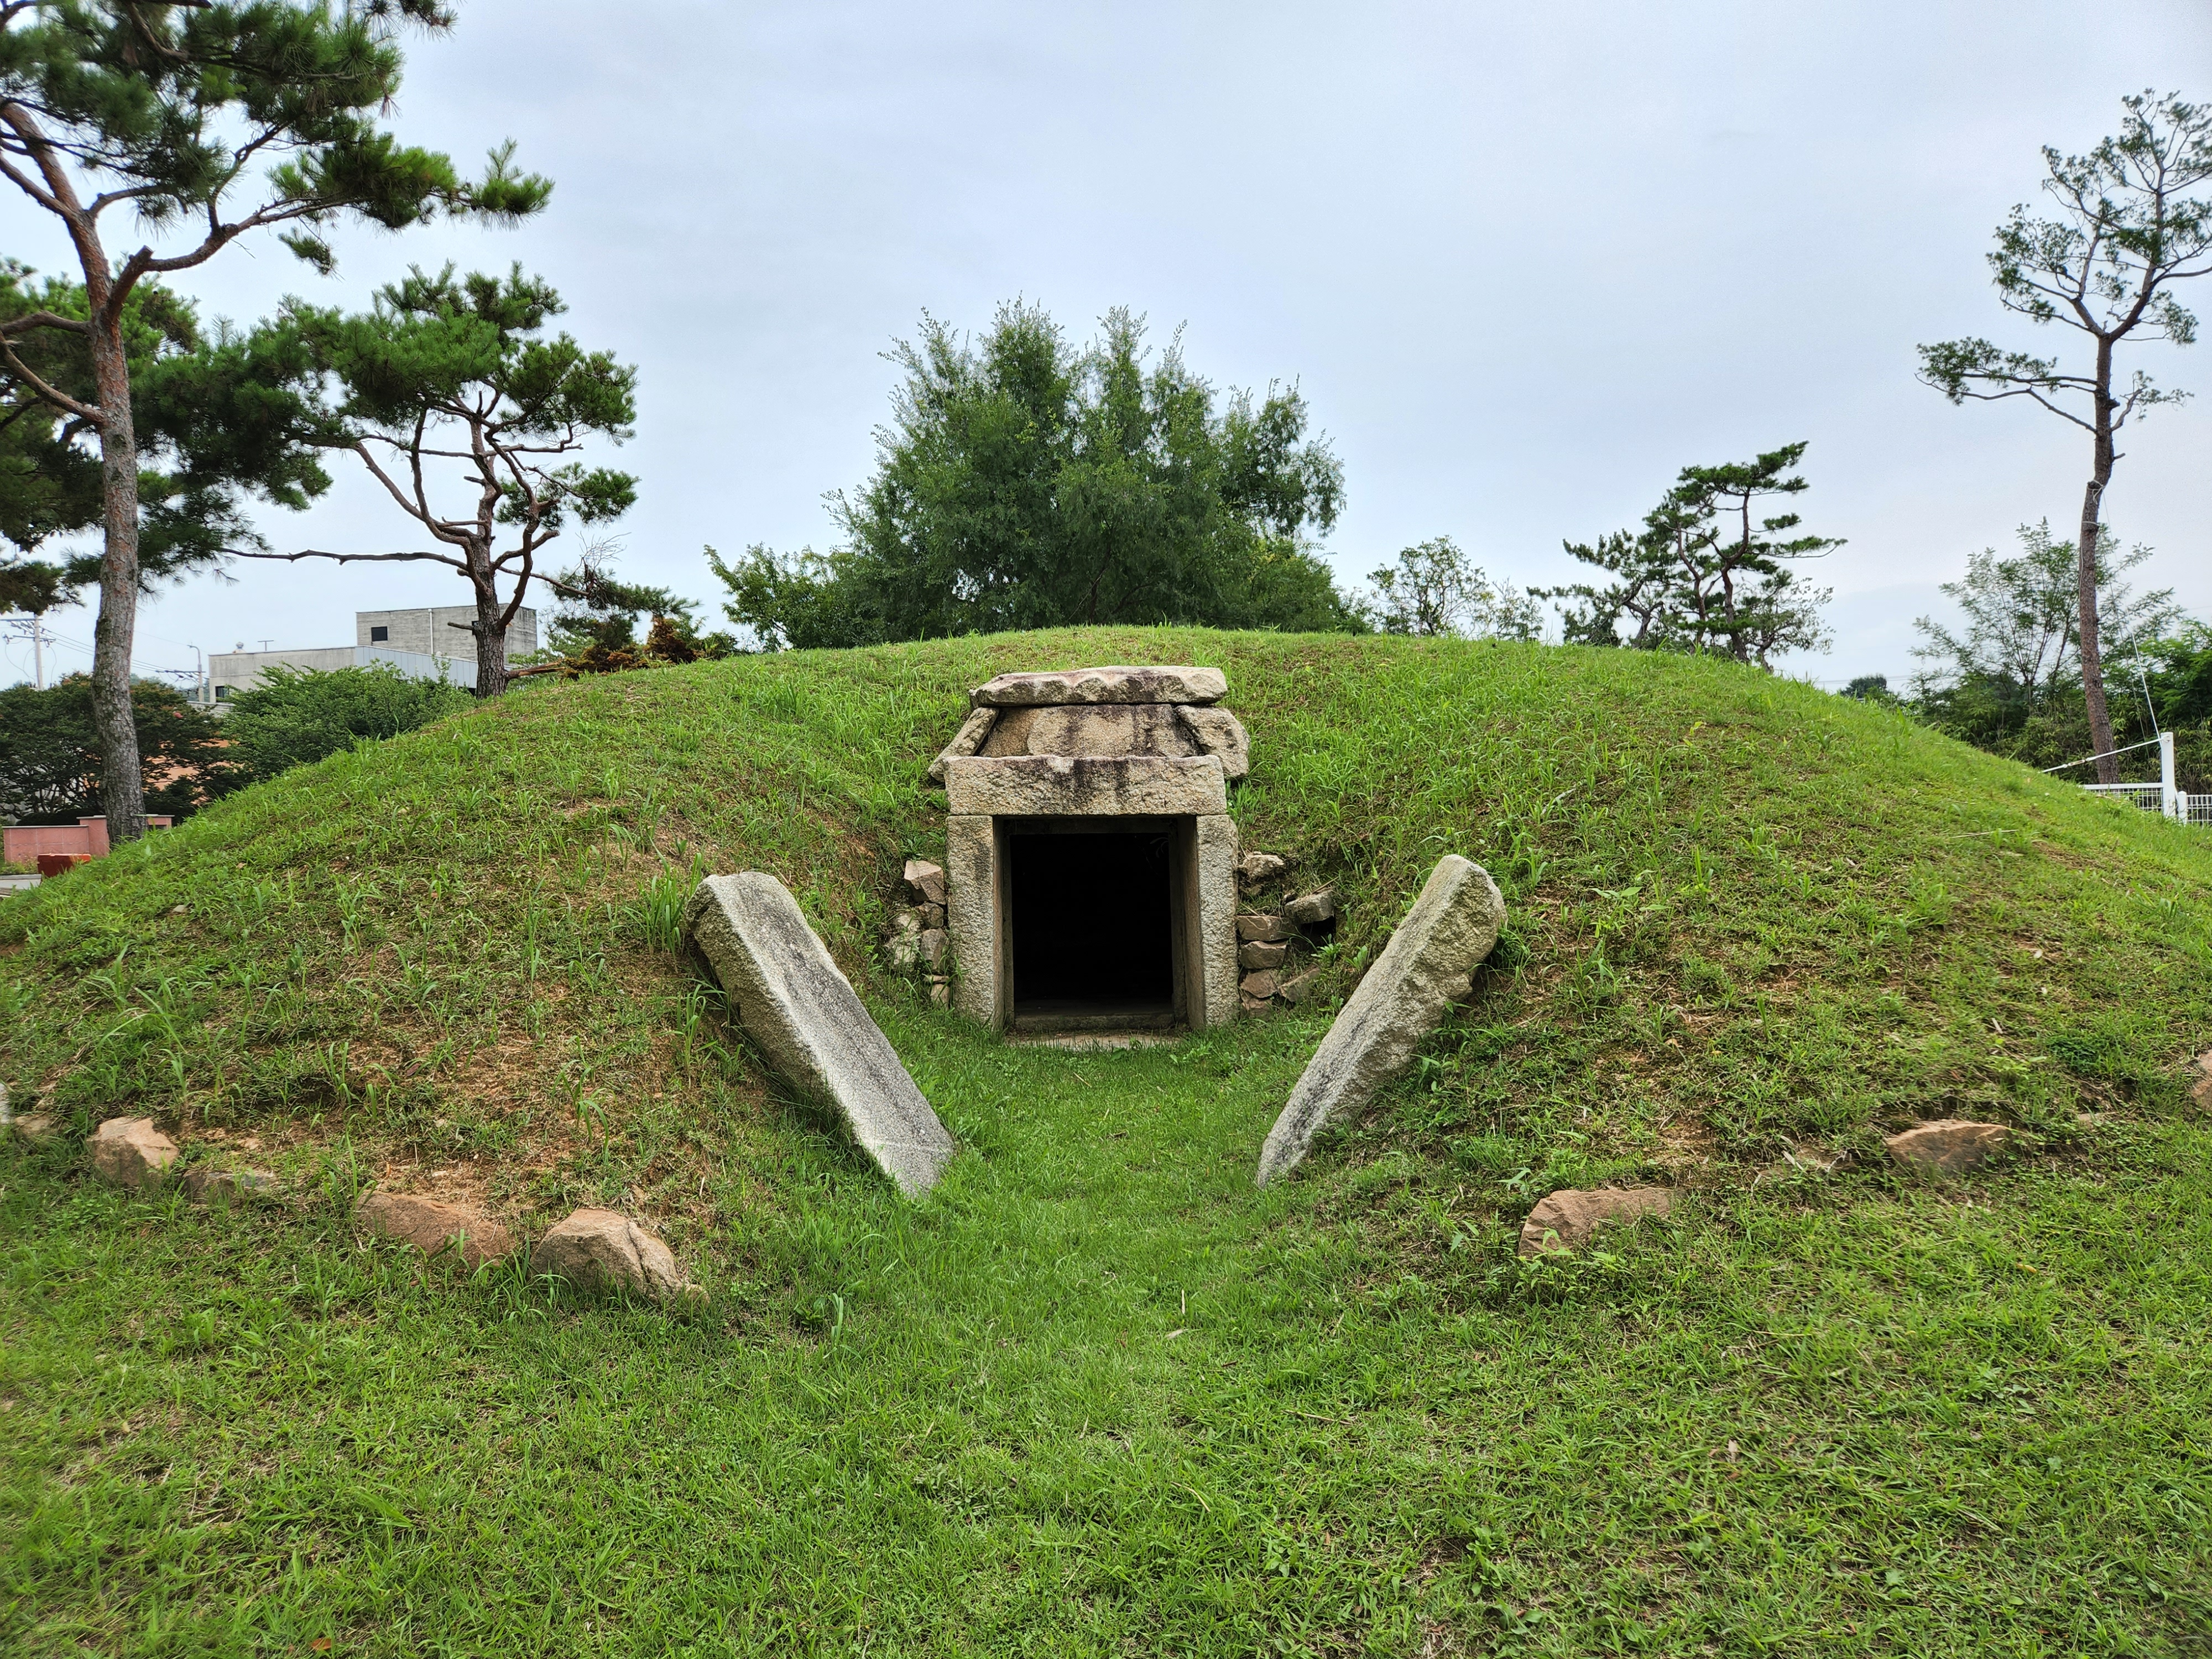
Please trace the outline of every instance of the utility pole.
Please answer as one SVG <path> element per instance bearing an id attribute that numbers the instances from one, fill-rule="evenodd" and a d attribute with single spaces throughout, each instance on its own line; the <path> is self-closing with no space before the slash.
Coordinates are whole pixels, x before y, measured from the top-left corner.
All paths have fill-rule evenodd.
<path id="1" fill-rule="evenodd" d="M 33 614 L 26 618 L 5 618 L 7 626 L 20 637 L 27 633 L 33 646 L 34 659 L 34 684 L 38 690 L 44 690 L 43 647 L 45 637 L 41 617 Z"/>

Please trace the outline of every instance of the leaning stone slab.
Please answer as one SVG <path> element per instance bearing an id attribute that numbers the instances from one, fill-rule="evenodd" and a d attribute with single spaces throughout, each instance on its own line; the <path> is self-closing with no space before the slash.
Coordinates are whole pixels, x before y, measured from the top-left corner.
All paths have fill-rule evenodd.
<path id="1" fill-rule="evenodd" d="M 134 1188 L 159 1184 L 179 1154 L 175 1143 L 160 1132 L 151 1118 L 114 1118 L 101 1123 L 86 1145 L 95 1175 L 113 1184 Z"/>
<path id="2" fill-rule="evenodd" d="M 1030 756 L 1021 757 L 955 758 L 947 766 L 948 805 L 952 816 L 1220 816 L 1228 811 L 1224 777 L 1218 758 L 1208 756 L 1187 757 L 1132 756 L 1108 758 Z"/>
<path id="3" fill-rule="evenodd" d="M 1524 1258 L 1543 1253 L 1570 1253 L 1589 1243 L 1601 1223 L 1631 1221 L 1650 1215 L 1666 1216 L 1671 1206 L 1672 1191 L 1662 1187 L 1626 1189 L 1560 1190 L 1547 1195 L 1533 1208 L 1521 1231 L 1516 1252 Z"/>
<path id="4" fill-rule="evenodd" d="M 1892 1158 L 1899 1164 L 1924 1174 L 1948 1175 L 1964 1173 L 1997 1155 L 2011 1138 L 2011 1131 L 2004 1125 L 1960 1120 L 1940 1120 L 1926 1122 L 1886 1138 L 1884 1143 Z"/>
<path id="5" fill-rule="evenodd" d="M 532 1276 L 556 1276 L 582 1290 L 621 1292 L 665 1302 L 689 1291 L 669 1247 L 655 1235 L 617 1212 L 587 1206 L 575 1211 L 546 1233 L 533 1250 L 530 1265 Z"/>
<path id="6" fill-rule="evenodd" d="M 1438 1024 L 1451 1003 L 1467 993 L 1470 975 L 1492 948 L 1504 920 L 1504 902 L 1484 869 L 1456 854 L 1439 861 L 1410 910 L 1327 1033 L 1264 1143 L 1256 1180 L 1263 1186 L 1296 1167 L 1322 1127 L 1334 1117 L 1358 1111 L 1410 1062 L 1419 1041 Z"/>
<path id="7" fill-rule="evenodd" d="M 784 886 L 765 872 L 708 877 L 685 907 L 684 929 L 705 956 L 750 1035 L 787 1080 L 836 1110 L 862 1149 L 911 1197 L 932 1188 L 956 1149 L 953 1142 Z"/>
<path id="8" fill-rule="evenodd" d="M 971 692 L 971 703 L 977 708 L 1021 708 L 1083 703 L 1213 703 L 1227 694 L 1226 677 L 1217 668 L 1189 666 L 1105 666 L 1055 672 L 1012 673 L 1000 676 Z"/>
<path id="9" fill-rule="evenodd" d="M 1232 781 L 1245 777 L 1249 773 L 1249 737 L 1237 715 L 1223 708 L 1186 706 L 1178 706 L 1175 712 L 1199 753 L 1213 755 L 1222 761 L 1225 776 Z"/>
<path id="10" fill-rule="evenodd" d="M 472 1207 L 416 1195 L 377 1192 L 364 1197 L 355 1208 L 356 1223 L 380 1237 L 410 1245 L 432 1257 L 451 1248 L 457 1252 L 461 1265 L 471 1270 L 487 1261 L 503 1258 L 514 1248 L 514 1239 L 504 1225 Z"/>
<path id="11" fill-rule="evenodd" d="M 998 717 L 995 709 L 977 708 L 971 711 L 951 740 L 933 762 L 927 774 L 930 782 L 941 786 L 944 781 L 945 767 L 950 759 L 974 755 L 980 752 L 992 732 Z"/>

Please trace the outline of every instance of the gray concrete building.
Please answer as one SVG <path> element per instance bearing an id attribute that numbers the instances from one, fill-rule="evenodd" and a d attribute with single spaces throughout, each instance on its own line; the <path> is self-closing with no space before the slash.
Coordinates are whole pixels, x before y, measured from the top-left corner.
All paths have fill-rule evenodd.
<path id="1" fill-rule="evenodd" d="M 477 617 L 474 606 L 452 606 L 409 610 L 356 612 L 356 647 L 382 647 L 395 651 L 444 656 L 473 664 L 476 638 L 470 629 Z M 526 607 L 519 610 L 507 631 L 507 651 L 510 660 L 539 648 L 536 610 Z"/>
<path id="2" fill-rule="evenodd" d="M 475 619 L 473 606 L 356 612 L 356 644 L 349 647 L 216 653 L 209 656 L 205 679 L 190 699 L 220 709 L 260 679 L 264 669 L 276 664 L 315 672 L 383 661 L 411 678 L 444 680 L 473 688 L 476 677 L 475 640 L 467 625 Z M 538 649 L 537 612 L 523 607 L 507 629 L 507 644 L 509 660 Z"/>
<path id="3" fill-rule="evenodd" d="M 436 658 L 426 653 L 392 651 L 380 647 L 371 648 L 342 647 L 291 650 L 250 651 L 211 653 L 208 659 L 206 680 L 193 701 L 209 703 L 218 710 L 261 679 L 264 668 L 279 665 L 306 671 L 327 672 L 343 667 L 387 662 L 411 678 L 444 679 L 460 685 L 473 685 L 474 661 Z"/>

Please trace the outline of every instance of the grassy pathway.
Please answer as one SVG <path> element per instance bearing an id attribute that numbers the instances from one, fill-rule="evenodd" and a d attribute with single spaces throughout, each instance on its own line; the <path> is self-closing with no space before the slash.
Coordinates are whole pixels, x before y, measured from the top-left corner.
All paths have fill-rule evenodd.
<path id="1" fill-rule="evenodd" d="M 727 1284 L 704 1317 L 562 1303 L 509 1274 L 453 1285 L 355 1241 L 332 1206 L 229 1216 L 116 1196 L 17 1152 L 4 1156 L 0 1643 L 21 1652 L 637 1653 L 2190 1652 L 2212 1639 L 2211 1204 L 2203 1129 L 2118 1122 L 2099 1131 L 2096 1162 L 2030 1166 L 1948 1195 L 1848 1173 L 1706 1194 L 1683 1218 L 1566 1274 L 1512 1267 L 1501 1224 L 1419 1180 L 1386 1149 L 1263 1195 L 1249 1186 L 1252 1153 L 1318 1026 L 1285 1021 L 1176 1050 L 1091 1054 L 999 1048 L 939 1019 L 886 1012 L 896 1042 L 967 1149 L 939 1193 L 909 1210 L 794 1117 L 785 1119 L 801 1200 L 754 1218 L 744 1255 L 774 1296 Z"/>

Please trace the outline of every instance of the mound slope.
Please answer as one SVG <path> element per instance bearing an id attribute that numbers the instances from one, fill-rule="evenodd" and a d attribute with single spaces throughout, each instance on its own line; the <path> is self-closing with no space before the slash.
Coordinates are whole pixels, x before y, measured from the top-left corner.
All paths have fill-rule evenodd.
<path id="1" fill-rule="evenodd" d="M 437 1152 L 489 1140 L 542 1188 L 580 1152 L 555 1119 L 588 1124 L 603 1163 L 611 1133 L 681 1103 L 738 1123 L 759 1120 L 762 1091 L 677 948 L 677 913 L 697 872 L 766 868 L 794 891 L 851 977 L 900 997 L 872 950 L 903 859 L 942 854 L 941 799 L 921 787 L 922 769 L 959 720 L 966 689 L 1004 671 L 1123 659 L 1218 664 L 1255 739 L 1255 770 L 1235 806 L 1243 844 L 1289 854 L 1297 878 L 1343 892 L 1342 960 L 1371 951 L 1442 852 L 1462 852 L 1493 872 L 1514 920 L 1436 1087 L 1465 1115 L 1607 1124 L 1593 1144 L 1656 1156 L 1673 1146 L 1755 1157 L 1784 1136 L 1841 1135 L 1923 1117 L 1995 1113 L 2062 1135 L 2075 1112 L 2142 1092 L 2170 1100 L 2212 1019 L 2205 929 L 2212 845 L 1915 729 L 1897 715 L 1712 662 L 1534 647 L 1158 632 L 1051 634 L 752 659 L 546 688 L 286 776 L 0 911 L 0 976 L 10 1004 L 0 1056 L 20 1103 L 98 1118 L 130 1109 L 192 1130 L 320 1122 Z"/>
<path id="2" fill-rule="evenodd" d="M 348 1650 L 957 1652 L 2184 1651 L 2212 1628 L 2203 1425 L 2212 1419 L 2212 1139 L 2190 1101 L 2191 1054 L 2212 1046 L 2212 843 L 1935 738 L 1887 714 L 1717 664 L 1537 647 L 1102 629 L 742 661 L 550 687 L 286 777 L 0 909 L 0 1065 L 23 1111 L 155 1116 L 193 1165 L 251 1160 L 285 1176 L 284 1200 L 220 1212 L 98 1186 L 73 1144 L 0 1154 L 0 1647 L 235 1651 L 328 1638 Z M 1344 899 L 1328 984 L 1340 992 L 1444 851 L 1483 863 L 1506 894 L 1510 929 L 1468 1003 L 1374 1113 L 1263 1192 L 1253 1158 L 1329 1017 L 1329 995 L 1168 1048 L 1093 1054 L 1009 1046 L 966 1028 L 874 957 L 902 860 L 939 852 L 942 810 L 921 775 L 976 684 L 1003 671 L 1150 660 L 1219 665 L 1254 743 L 1242 836 Z M 824 1124 L 777 1097 L 677 940 L 681 907 L 702 870 L 768 869 L 793 891 L 963 1150 L 925 1201 L 906 1203 Z M 528 1237 L 580 1203 L 650 1221 L 711 1296 L 680 1316 L 574 1300 L 508 1267 L 464 1281 L 356 1238 L 349 1208 L 368 1184 L 487 1203 Z M 1549 1191 L 1633 1177 L 1673 1188 L 1672 1212 L 1568 1263 L 1515 1255 L 1522 1218 Z M 1958 1184 L 1919 1181 L 1881 1158 L 1880 1131 L 1942 1116 L 2004 1121 L 2017 1152 Z"/>

